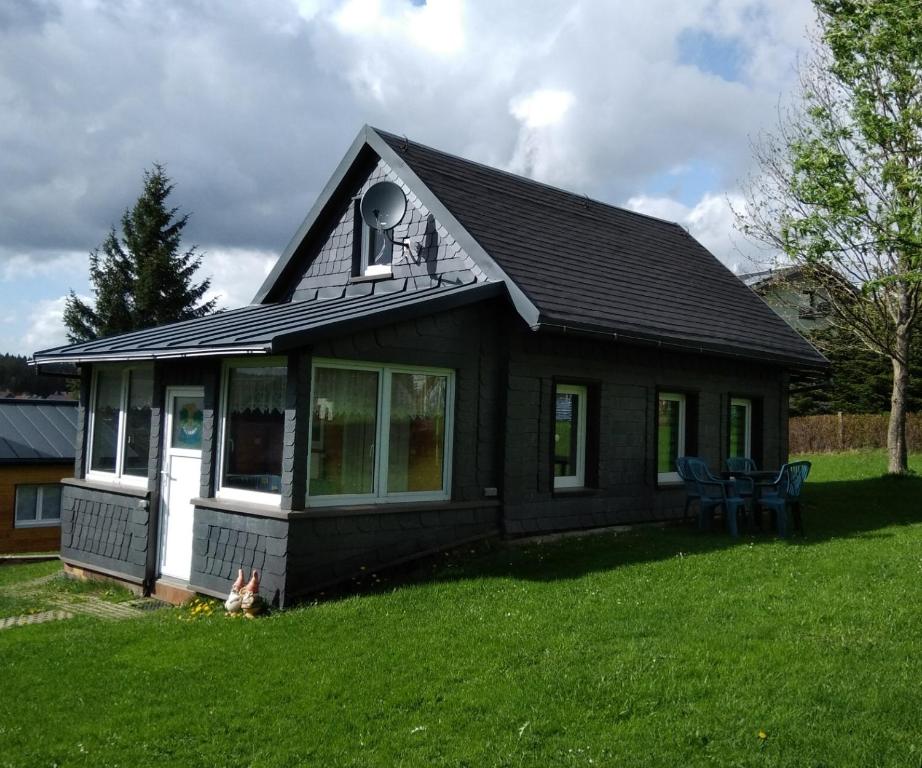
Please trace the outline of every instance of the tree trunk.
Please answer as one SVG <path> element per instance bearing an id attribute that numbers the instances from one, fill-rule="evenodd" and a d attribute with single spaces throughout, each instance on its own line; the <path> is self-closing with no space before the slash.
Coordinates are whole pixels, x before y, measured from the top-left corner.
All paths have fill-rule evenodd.
<path id="1" fill-rule="evenodd" d="M 892 358 L 893 376 L 893 384 L 890 414 L 888 428 L 888 472 L 896 474 L 903 474 L 908 472 L 908 465 L 906 437 L 906 409 L 907 391 L 909 379 L 908 352 L 909 345 L 908 339 L 898 338 L 897 342 L 898 354 Z"/>

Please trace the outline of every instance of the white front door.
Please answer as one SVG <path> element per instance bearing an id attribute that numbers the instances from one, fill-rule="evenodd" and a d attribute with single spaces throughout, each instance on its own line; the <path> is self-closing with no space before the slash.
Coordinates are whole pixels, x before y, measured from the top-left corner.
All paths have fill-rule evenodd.
<path id="1" fill-rule="evenodd" d="M 164 446 L 161 499 L 160 574 L 187 582 L 191 573 L 194 510 L 191 500 L 199 496 L 200 488 L 203 402 L 202 387 L 168 387 L 166 391 L 166 415 L 163 440 Z"/>

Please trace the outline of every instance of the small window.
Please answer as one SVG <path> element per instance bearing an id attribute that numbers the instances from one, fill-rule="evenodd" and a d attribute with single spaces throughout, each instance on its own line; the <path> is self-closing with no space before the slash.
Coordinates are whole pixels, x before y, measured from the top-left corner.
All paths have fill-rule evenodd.
<path id="1" fill-rule="evenodd" d="M 225 368 L 221 476 L 219 495 L 263 503 L 269 503 L 280 500 L 287 367 L 267 361 L 259 362 L 230 364 Z"/>
<path id="2" fill-rule="evenodd" d="M 309 476 L 309 494 L 312 504 L 341 504 L 349 501 L 430 500 L 450 498 L 450 460 L 453 375 L 450 371 L 335 362 L 317 363 L 313 373 Z"/>
<path id="3" fill-rule="evenodd" d="M 686 427 L 686 398 L 684 394 L 660 392 L 658 400 L 657 423 L 657 478 L 659 483 L 681 482 L 676 468 L 676 459 L 685 455 Z"/>
<path id="4" fill-rule="evenodd" d="M 732 398 L 730 404 L 729 427 L 729 457 L 752 457 L 752 403 L 750 399 Z"/>
<path id="5" fill-rule="evenodd" d="M 151 411 L 153 395 L 153 377 L 151 368 L 100 368 L 95 373 L 91 401 L 88 477 L 140 486 L 146 485 L 150 447 Z"/>
<path id="6" fill-rule="evenodd" d="M 356 247 L 353 265 L 353 276 L 389 276 L 392 271 L 392 264 L 393 244 L 384 236 L 383 232 L 368 226 L 361 217 L 360 208 L 360 201 L 356 199 L 354 205 L 354 210 Z"/>
<path id="7" fill-rule="evenodd" d="M 51 526 L 60 524 L 61 501 L 61 486 L 57 484 L 48 484 L 44 485 L 21 485 L 16 487 L 15 510 L 15 528 L 31 527 Z"/>
<path id="8" fill-rule="evenodd" d="M 572 385 L 558 385 L 555 392 L 554 405 L 554 488 L 581 487 L 585 486 L 586 428 L 586 419 L 588 395 L 587 387 Z"/>

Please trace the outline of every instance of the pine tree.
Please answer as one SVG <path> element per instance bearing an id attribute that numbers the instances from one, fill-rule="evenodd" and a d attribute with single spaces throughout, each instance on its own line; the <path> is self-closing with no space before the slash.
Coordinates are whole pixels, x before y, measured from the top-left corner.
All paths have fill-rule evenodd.
<path id="1" fill-rule="evenodd" d="M 132 208 L 126 210 L 121 220 L 122 234 L 120 239 L 113 227 L 102 245 L 90 253 L 90 279 L 96 299 L 94 304 L 85 303 L 71 290 L 63 316 L 71 342 L 81 342 L 176 321 L 201 317 L 214 311 L 215 300 L 201 301 L 210 286 L 210 278 L 194 284 L 193 278 L 202 261 L 195 246 L 183 252 L 181 248 L 181 234 L 188 221 L 188 214 L 177 216 L 178 208 L 167 206 L 166 201 L 174 186 L 160 164 L 155 164 L 152 170 L 144 172 L 144 189 Z"/>

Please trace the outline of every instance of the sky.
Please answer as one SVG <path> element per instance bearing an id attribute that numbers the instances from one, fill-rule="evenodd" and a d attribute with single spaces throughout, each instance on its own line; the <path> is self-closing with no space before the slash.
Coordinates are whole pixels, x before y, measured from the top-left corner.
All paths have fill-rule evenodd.
<path id="1" fill-rule="evenodd" d="M 143 170 L 161 162 L 176 185 L 170 202 L 190 215 L 183 245 L 197 245 L 221 307 L 247 304 L 364 123 L 458 154 L 608 202 L 681 223 L 729 267 L 739 272 L 763 266 L 769 257 L 734 231 L 730 205 L 741 205 L 740 186 L 752 169 L 751 140 L 775 125 L 778 103 L 795 91 L 797 57 L 806 52 L 813 14 L 809 0 L 531 0 L 159 0 L 0 0 L 0 351 L 24 354 L 66 342 L 61 313 L 69 290 L 88 298 L 87 257 L 141 192 Z"/>

